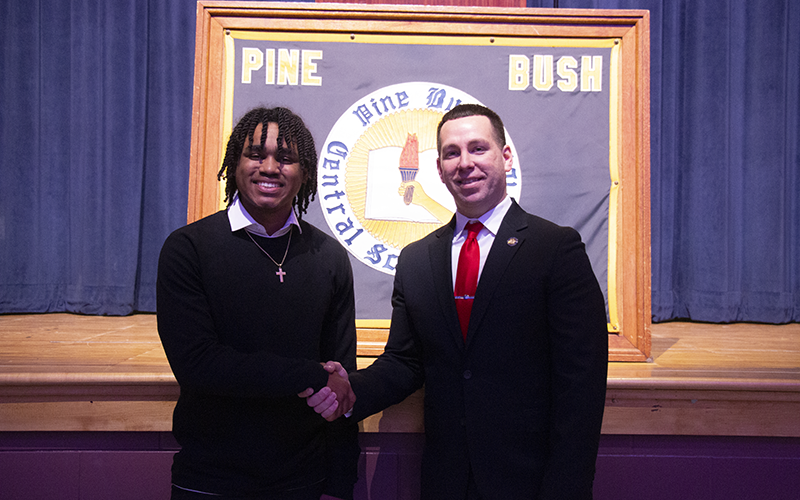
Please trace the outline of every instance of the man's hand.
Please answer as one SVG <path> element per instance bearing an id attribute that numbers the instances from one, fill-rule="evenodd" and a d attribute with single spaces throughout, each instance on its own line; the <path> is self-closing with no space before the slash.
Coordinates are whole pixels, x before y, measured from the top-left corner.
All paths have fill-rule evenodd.
<path id="1" fill-rule="evenodd" d="M 311 407 L 326 420 L 331 421 L 335 420 L 352 408 L 356 400 L 356 397 L 349 383 L 347 372 L 339 362 L 330 361 L 322 365 L 329 374 L 327 385 L 314 394 L 313 389 L 308 388 L 297 396 L 307 398 L 307 404 Z"/>

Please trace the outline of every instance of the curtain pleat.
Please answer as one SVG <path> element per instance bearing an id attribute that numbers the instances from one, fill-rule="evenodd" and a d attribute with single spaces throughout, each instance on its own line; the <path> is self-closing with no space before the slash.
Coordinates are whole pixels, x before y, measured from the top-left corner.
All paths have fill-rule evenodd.
<path id="1" fill-rule="evenodd" d="M 0 15 L 12 29 L 0 32 L 2 43 L 2 114 L 0 118 L 0 157 L 2 161 L 0 232 L 2 267 L 0 274 L 0 312 L 68 312 L 117 315 L 155 310 L 155 260 L 167 233 L 185 223 L 190 140 L 195 1 L 163 2 L 142 0 L 102 1 L 13 0 L 0 6 Z"/>
<path id="2" fill-rule="evenodd" d="M 748 321 L 774 323 L 800 322 L 800 160 L 798 156 L 798 111 L 800 47 L 800 5 L 790 0 L 753 1 L 711 0 L 700 2 L 685 0 L 559 0 L 560 7 L 587 8 L 627 8 L 651 10 L 651 200 L 652 314 L 654 322 L 680 318 L 712 322 Z"/>
<path id="3" fill-rule="evenodd" d="M 0 3 L 0 53 L 0 313 L 65 311 L 92 314 L 123 314 L 154 311 L 157 255 L 168 233 L 186 222 L 196 1 L 8 0 Z M 651 198 L 652 312 L 654 322 L 679 318 L 715 322 L 747 321 L 777 323 L 800 321 L 800 60 L 800 6 L 791 0 L 706 0 L 558 0 L 560 8 L 647 9 L 651 12 Z M 553 2 L 530 0 L 528 6 L 547 7 Z"/>

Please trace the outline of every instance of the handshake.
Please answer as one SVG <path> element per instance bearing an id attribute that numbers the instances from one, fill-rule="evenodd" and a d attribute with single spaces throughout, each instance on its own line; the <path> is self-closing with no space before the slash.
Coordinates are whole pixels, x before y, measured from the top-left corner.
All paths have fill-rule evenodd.
<path id="1" fill-rule="evenodd" d="M 308 405 L 328 421 L 333 421 L 352 410 L 356 397 L 350 385 L 348 374 L 339 362 L 329 361 L 323 364 L 324 369 L 329 373 L 327 385 L 315 393 L 311 387 L 297 395 L 306 399 Z"/>

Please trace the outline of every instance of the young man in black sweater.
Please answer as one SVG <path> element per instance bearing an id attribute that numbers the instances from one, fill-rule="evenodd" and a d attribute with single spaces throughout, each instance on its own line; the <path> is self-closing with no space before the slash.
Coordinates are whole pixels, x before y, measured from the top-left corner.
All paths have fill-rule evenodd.
<path id="1" fill-rule="evenodd" d="M 325 389 L 341 404 L 351 408 L 355 398 L 343 370 L 329 374 L 320 362 L 336 359 L 346 370 L 355 370 L 355 311 L 352 272 L 346 251 L 333 239 L 301 219 L 316 190 L 316 153 L 312 137 L 300 118 L 285 108 L 257 108 L 247 113 L 233 129 L 219 176 L 226 179 L 226 209 L 177 230 L 165 241 L 159 260 L 157 289 L 158 329 L 169 362 L 182 390 L 173 417 L 173 432 L 182 448 L 175 456 L 172 469 L 172 499 L 209 498 L 284 500 L 352 499 L 359 450 L 356 423 L 343 418 L 329 424 L 296 396 L 306 388 Z"/>

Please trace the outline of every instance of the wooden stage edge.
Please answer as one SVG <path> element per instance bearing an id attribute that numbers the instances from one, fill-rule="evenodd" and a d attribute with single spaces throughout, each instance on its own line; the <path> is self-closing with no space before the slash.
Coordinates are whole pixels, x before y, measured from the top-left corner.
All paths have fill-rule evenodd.
<path id="1" fill-rule="evenodd" d="M 719 325 L 685 322 L 652 324 L 652 362 L 610 362 L 603 434 L 632 435 L 684 435 L 800 437 L 800 324 L 778 325 L 742 324 Z M 155 314 L 139 314 L 126 317 L 99 317 L 58 313 L 35 315 L 0 315 L 0 431 L 171 431 L 171 414 L 179 391 L 157 336 Z M 363 432 L 422 432 L 422 390 L 401 403 L 361 422 Z M 366 330 L 359 332 L 359 367 L 370 365 L 382 340 L 377 332 Z"/>

